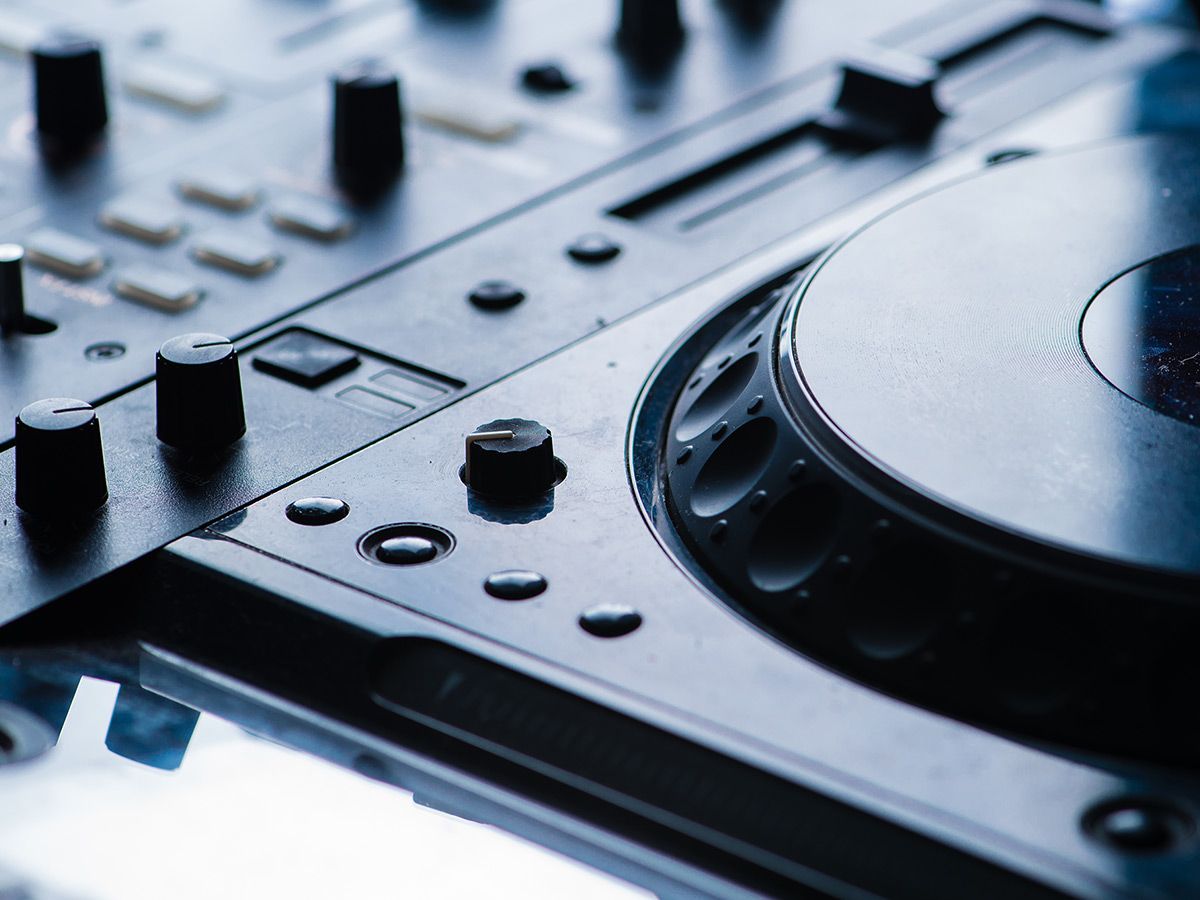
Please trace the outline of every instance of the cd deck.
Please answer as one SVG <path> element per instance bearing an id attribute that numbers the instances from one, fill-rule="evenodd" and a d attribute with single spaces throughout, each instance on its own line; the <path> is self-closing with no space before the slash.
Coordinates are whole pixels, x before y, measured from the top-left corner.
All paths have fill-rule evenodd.
<path id="1" fill-rule="evenodd" d="M 0 661 L 0 794 L 33 784 L 68 827 L 83 794 L 52 789 L 57 735 L 99 684 L 118 685 L 105 740 L 114 760 L 185 774 L 197 721 L 219 720 L 410 793 L 422 803 L 529 838 L 662 896 L 1176 897 L 1200 892 L 1200 732 L 1189 716 L 1200 598 L 1200 58 L 1185 9 L 1169 20 L 1088 2 L 582 2 L 414 2 L 226 0 L 202 9 L 90 0 L 69 12 L 32 0 L 0 7 L 7 130 L 0 161 L 0 407 Z M 78 884 L 15 856 L 0 837 L 0 876 L 12 869 L 31 896 L 59 896 Z"/>

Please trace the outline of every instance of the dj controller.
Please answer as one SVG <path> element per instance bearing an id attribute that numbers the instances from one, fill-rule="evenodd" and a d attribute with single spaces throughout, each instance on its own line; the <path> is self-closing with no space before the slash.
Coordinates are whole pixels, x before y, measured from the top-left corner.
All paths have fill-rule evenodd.
<path id="1" fill-rule="evenodd" d="M 119 778 L 102 798 L 52 774 L 81 699 L 109 687 L 105 746 L 120 764 L 163 771 L 152 819 L 170 821 L 203 724 L 211 719 L 390 786 L 386 793 L 497 826 L 663 897 L 1186 897 L 1200 894 L 1200 232 L 1200 43 L 1187 5 L 1069 0 L 660 0 L 11 0 L 0 4 L 0 792 L 0 897 L 77 897 L 67 868 L 37 866 L 23 832 L 72 847 L 84 818 L 102 832 L 126 797 Z M 344 896 L 403 896 L 400 861 L 393 882 Z M 248 749 L 221 776 L 234 785 L 256 756 Z M 122 896 L 94 879 L 83 896 Z"/>

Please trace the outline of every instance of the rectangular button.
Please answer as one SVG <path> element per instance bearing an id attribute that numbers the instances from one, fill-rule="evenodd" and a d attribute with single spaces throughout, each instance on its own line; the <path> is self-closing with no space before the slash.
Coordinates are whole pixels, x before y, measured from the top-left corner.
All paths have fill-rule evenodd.
<path id="1" fill-rule="evenodd" d="M 203 289 L 184 276 L 168 271 L 147 266 L 132 266 L 118 273 L 113 284 L 114 291 L 122 297 L 160 309 L 171 311 L 179 311 L 195 305 L 203 295 Z"/>
<path id="2" fill-rule="evenodd" d="M 35 265 L 73 278 L 85 278 L 96 274 L 104 268 L 105 258 L 100 248 L 91 242 L 51 227 L 45 227 L 30 235 L 26 244 L 27 259 Z"/>
<path id="3" fill-rule="evenodd" d="M 314 198 L 301 196 L 290 196 L 277 199 L 272 204 L 269 217 L 273 225 L 281 230 L 324 241 L 332 242 L 348 236 L 354 227 L 349 216 L 335 205 Z"/>
<path id="4" fill-rule="evenodd" d="M 403 417 L 412 411 L 414 407 L 395 399 L 362 387 L 354 386 L 339 392 L 334 396 L 348 404 L 367 411 L 390 418 L 398 419 Z"/>
<path id="5" fill-rule="evenodd" d="M 253 179 L 241 173 L 229 169 L 214 167 L 185 174 L 178 182 L 179 191 L 187 198 L 226 210 L 237 211 L 248 209 L 258 201 L 259 189 Z"/>
<path id="6" fill-rule="evenodd" d="M 152 244 L 161 245 L 176 240 L 184 231 L 184 222 L 178 212 L 169 205 L 145 199 L 131 197 L 114 200 L 105 206 L 98 215 L 100 223 L 111 230 Z"/>
<path id="7" fill-rule="evenodd" d="M 453 107 L 448 105 L 444 107 L 427 107 L 417 110 L 416 117 L 425 124 L 462 135 L 484 143 L 494 144 L 507 142 L 518 136 L 523 128 L 521 122 L 502 112 L 491 111 L 481 107 Z"/>
<path id="8" fill-rule="evenodd" d="M 391 393 L 399 393 L 426 402 L 432 401 L 444 396 L 447 392 L 446 388 L 420 379 L 396 369 L 389 369 L 372 376 L 371 380 L 376 386 Z"/>
<path id="9" fill-rule="evenodd" d="M 149 99 L 189 113 L 197 114 L 213 109 L 223 101 L 225 94 L 219 82 L 205 75 L 156 62 L 143 62 L 134 65 L 126 73 L 124 85 L 131 94 Z"/>
<path id="10" fill-rule="evenodd" d="M 273 341 L 254 354 L 252 365 L 258 370 L 306 388 L 315 389 L 357 368 L 360 363 L 360 355 L 341 345 L 306 332 L 293 332 Z"/>
<path id="11" fill-rule="evenodd" d="M 277 267 L 281 258 L 272 248 L 254 239 L 230 232 L 211 232 L 199 238 L 192 252 L 195 259 L 202 263 L 249 277 L 261 276 Z"/>

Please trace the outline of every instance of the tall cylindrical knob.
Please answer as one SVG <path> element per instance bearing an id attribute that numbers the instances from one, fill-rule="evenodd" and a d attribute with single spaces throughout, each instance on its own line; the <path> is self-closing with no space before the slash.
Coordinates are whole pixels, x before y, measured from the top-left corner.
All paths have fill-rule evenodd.
<path id="1" fill-rule="evenodd" d="M 229 339 L 216 334 L 194 333 L 170 339 L 161 346 L 156 357 L 157 435 L 161 441 L 184 452 L 200 452 L 218 449 L 233 443 L 245 433 L 246 427 L 240 374 L 236 350 Z"/>
<path id="2" fill-rule="evenodd" d="M 23 267 L 24 249 L 18 244 L 0 244 L 0 335 L 5 336 L 23 331 L 26 317 L 25 311 L 23 277 Z"/>
<path id="3" fill-rule="evenodd" d="M 559 464 L 555 459 L 551 431 L 536 421 L 515 418 L 495 420 L 480 426 L 467 439 L 467 456 L 464 478 L 470 487 L 481 494 L 502 499 L 519 499 L 539 496 L 553 488 L 559 479 Z"/>
<path id="4" fill-rule="evenodd" d="M 684 32 L 678 0 L 622 0 L 617 40 L 621 49 L 641 62 L 650 63 L 669 60 L 683 42 Z"/>
<path id="5" fill-rule="evenodd" d="M 61 34 L 42 40 L 32 51 L 34 81 L 36 128 L 47 150 L 54 152 L 70 152 L 82 149 L 97 139 L 107 127 L 108 113 L 101 48 L 96 41 L 72 35 Z"/>
<path id="6" fill-rule="evenodd" d="M 92 406 L 80 400 L 65 398 L 54 398 L 40 401 L 25 407 L 16 417 L 15 448 L 16 502 L 23 510 L 40 518 L 66 518 L 92 512 L 106 502 L 108 496 L 99 422 Z"/>
<path id="7" fill-rule="evenodd" d="M 343 70 L 334 76 L 333 157 L 335 177 L 339 185 L 351 194 L 367 196 L 380 191 L 392 183 L 403 169 L 405 158 L 402 109 L 399 80 L 395 73 L 378 62 L 367 61 Z"/>

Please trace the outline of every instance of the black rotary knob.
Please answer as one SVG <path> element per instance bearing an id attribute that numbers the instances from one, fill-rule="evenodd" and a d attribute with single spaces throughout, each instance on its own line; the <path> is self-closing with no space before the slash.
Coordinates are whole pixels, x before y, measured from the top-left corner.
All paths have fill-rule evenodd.
<path id="1" fill-rule="evenodd" d="M 640 62 L 648 64 L 669 60 L 683 43 L 684 31 L 678 0 L 622 0 L 617 38 L 618 47 Z"/>
<path id="2" fill-rule="evenodd" d="M 23 510 L 40 518 L 66 518 L 92 512 L 104 504 L 108 496 L 99 422 L 92 405 L 79 400 L 66 398 L 53 398 L 40 401 L 25 407 L 16 418 L 15 445 L 16 503 Z"/>
<path id="3" fill-rule="evenodd" d="M 467 439 L 467 456 L 464 479 L 471 488 L 481 494 L 502 499 L 518 499 L 534 497 L 548 492 L 559 480 L 559 464 L 554 455 L 551 431 L 536 421 L 514 418 L 495 420 L 480 426 Z"/>
<path id="4" fill-rule="evenodd" d="M 375 61 L 366 61 L 343 70 L 334 76 L 333 159 L 335 177 L 339 185 L 351 194 L 365 196 L 377 193 L 392 183 L 403 169 L 405 158 L 403 119 L 399 81 L 395 72 Z"/>
<path id="5" fill-rule="evenodd" d="M 68 153 L 82 149 L 96 140 L 109 124 L 101 47 L 95 40 L 68 34 L 56 34 L 42 41 L 32 49 L 36 127 L 46 150 L 54 152 Z"/>
<path id="6" fill-rule="evenodd" d="M 24 331 L 26 317 L 25 310 L 23 280 L 23 266 L 24 250 L 19 244 L 0 244 L 0 337 Z"/>
<path id="7" fill-rule="evenodd" d="M 240 438 L 246 429 L 240 374 L 236 350 L 229 339 L 215 334 L 195 333 L 172 338 L 161 346 L 156 357 L 157 435 L 161 441 L 184 452 L 203 452 L 227 446 Z"/>

